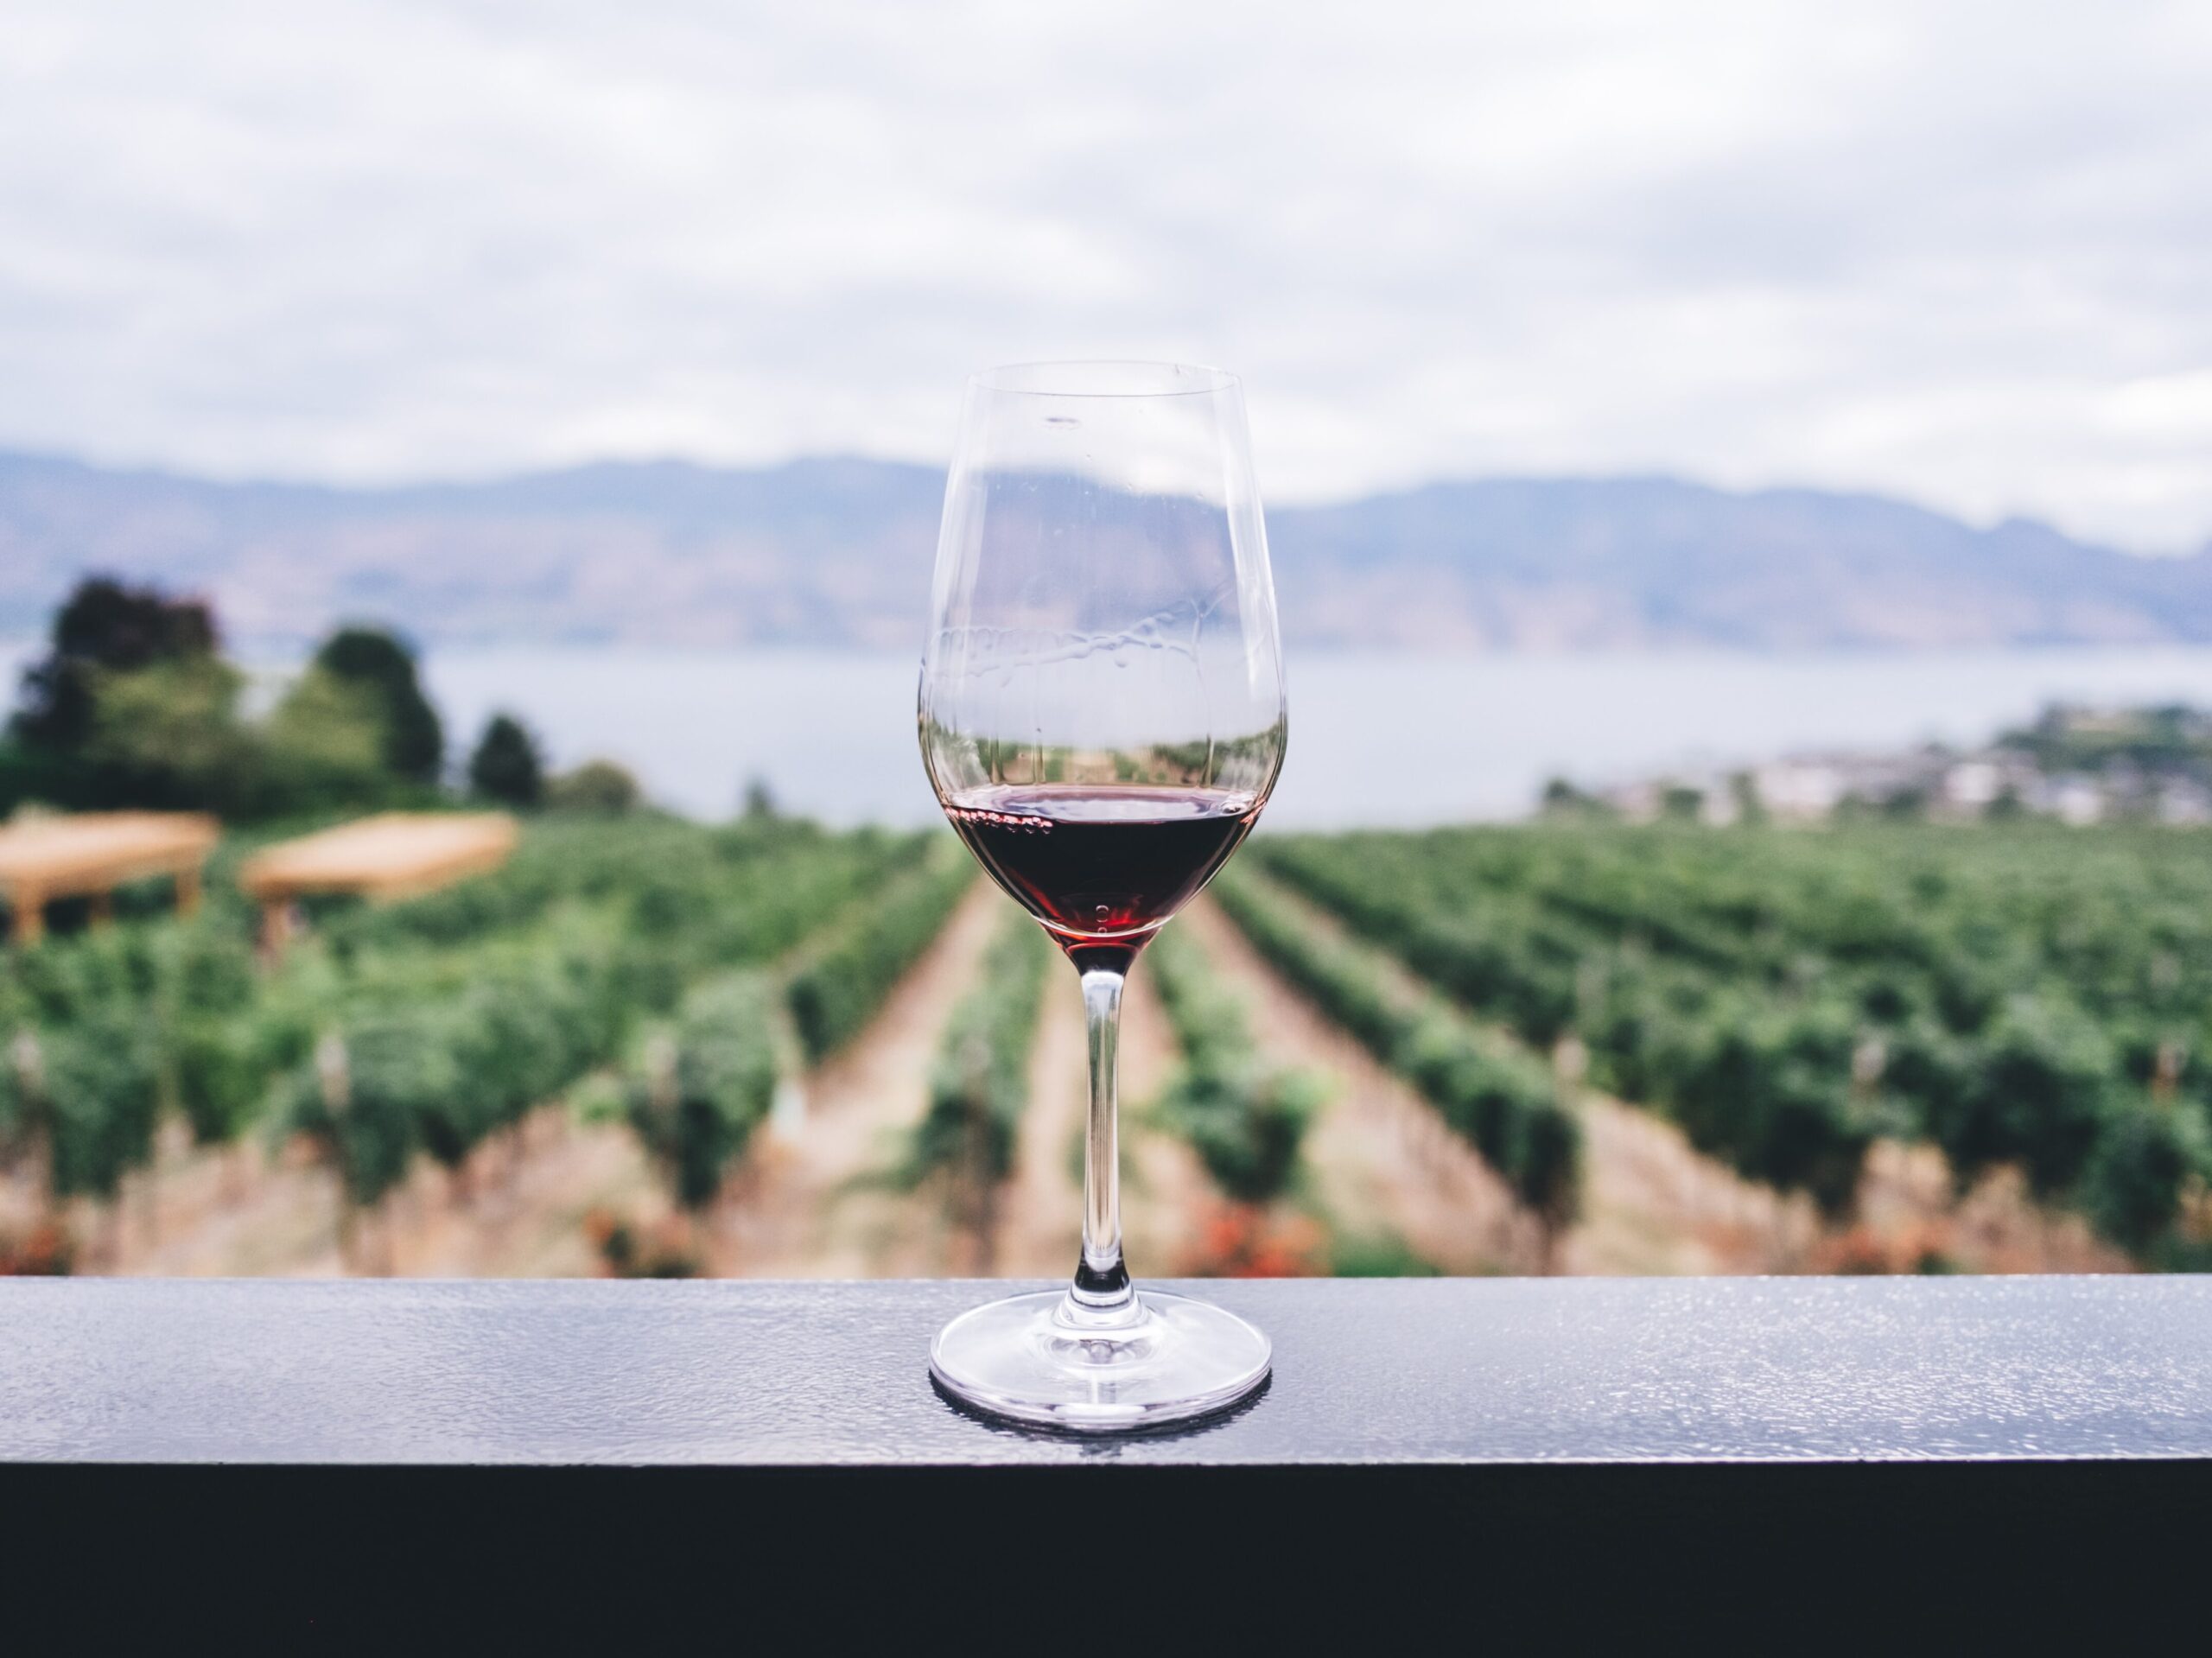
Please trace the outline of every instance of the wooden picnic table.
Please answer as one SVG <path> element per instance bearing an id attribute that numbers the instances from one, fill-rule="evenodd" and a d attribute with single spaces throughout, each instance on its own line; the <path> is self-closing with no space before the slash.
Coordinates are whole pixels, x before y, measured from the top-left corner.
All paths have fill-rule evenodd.
<path id="1" fill-rule="evenodd" d="M 92 900 L 95 922 L 109 918 L 114 887 L 131 880 L 167 876 L 175 881 L 178 910 L 189 914 L 200 901 L 203 864 L 221 835 L 214 818 L 194 813 L 117 812 L 33 816 L 0 824 L 0 893 L 4 893 L 11 912 L 10 937 L 16 944 L 33 943 L 44 935 L 44 905 L 55 899 L 88 895 Z"/>
<path id="2" fill-rule="evenodd" d="M 383 813 L 268 848 L 247 859 L 240 868 L 240 886 L 263 909 L 263 943 L 271 950 L 280 949 L 289 935 L 291 908 L 298 898 L 313 893 L 354 893 L 375 902 L 391 902 L 425 893 L 504 865 L 519 839 L 515 819 L 504 813 L 417 814 Z"/>

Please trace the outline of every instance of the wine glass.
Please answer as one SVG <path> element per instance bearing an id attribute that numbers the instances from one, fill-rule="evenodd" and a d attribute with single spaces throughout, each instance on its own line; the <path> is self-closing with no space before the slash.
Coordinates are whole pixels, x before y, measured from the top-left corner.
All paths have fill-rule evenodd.
<path id="1" fill-rule="evenodd" d="M 989 874 L 1043 924 L 1079 974 L 1088 1027 L 1090 1077 L 1082 1251 L 1069 1289 L 1006 1299 L 966 1312 L 938 1332 L 931 1371 L 948 1391 L 983 1411 L 1092 1432 L 1152 1426 L 1222 1408 L 1260 1385 L 1271 1363 L 1268 1340 L 1243 1319 L 1198 1299 L 1135 1287 L 1123 1261 L 1119 1210 L 1116 1049 L 1124 979 L 1143 946 L 1220 868 L 1255 823 L 1281 765 L 1287 726 L 1274 600 L 1239 381 L 1217 369 L 1142 363 L 1027 364 L 988 371 L 969 381 L 948 481 L 918 710 L 925 764 L 947 817 Z"/>

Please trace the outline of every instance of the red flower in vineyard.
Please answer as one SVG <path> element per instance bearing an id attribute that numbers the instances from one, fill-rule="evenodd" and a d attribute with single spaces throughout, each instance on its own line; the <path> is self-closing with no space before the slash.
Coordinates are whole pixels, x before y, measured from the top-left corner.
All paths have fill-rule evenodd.
<path id="1" fill-rule="evenodd" d="M 1217 1210 L 1205 1223 L 1200 1246 L 1187 1270 L 1193 1275 L 1239 1278 L 1271 1278 L 1314 1275 L 1321 1253 L 1321 1235 L 1316 1225 L 1302 1217 L 1275 1219 L 1263 1207 L 1228 1204 Z"/>
<path id="2" fill-rule="evenodd" d="M 17 1238 L 0 1238 L 0 1276 L 66 1276 L 72 1271 L 73 1251 L 67 1232 L 57 1223 L 38 1223 Z"/>
<path id="3" fill-rule="evenodd" d="M 1826 1242 L 1816 1253 L 1813 1270 L 1825 1274 L 1861 1275 L 1927 1274 L 1951 1271 L 1955 1254 L 1950 1226 L 1940 1220 L 1878 1229 L 1862 1224 Z"/>

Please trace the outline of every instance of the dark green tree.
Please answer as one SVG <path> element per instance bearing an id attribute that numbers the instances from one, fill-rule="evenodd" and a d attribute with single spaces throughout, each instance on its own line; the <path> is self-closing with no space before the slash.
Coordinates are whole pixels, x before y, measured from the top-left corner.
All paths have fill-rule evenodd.
<path id="1" fill-rule="evenodd" d="M 219 644 L 211 608 L 200 600 L 172 599 L 153 587 L 133 588 L 109 576 L 84 578 L 54 618 L 49 653 L 25 671 L 21 705 L 11 723 L 15 735 L 32 747 L 64 750 L 79 747 L 92 735 L 95 677 L 99 670 L 132 672 L 162 663 L 213 656 Z"/>
<path id="2" fill-rule="evenodd" d="M 18 708 L 9 722 L 10 742 L 0 743 L 0 810 L 28 797 L 73 807 L 211 804 L 179 782 L 174 765 L 162 765 L 150 777 L 127 755 L 99 753 L 103 689 L 113 682 L 163 671 L 210 683 L 220 676 L 216 626 L 208 607 L 198 600 L 173 599 L 154 588 L 133 588 L 111 577 L 93 576 L 81 581 L 54 618 L 48 652 L 23 672 Z"/>
<path id="3" fill-rule="evenodd" d="M 339 680 L 359 686 L 372 695 L 384 722 L 384 756 L 386 767 L 398 777 L 430 787 L 438 782 L 444 759 L 445 735 L 438 716 L 421 689 L 414 653 L 392 634 L 372 627 L 353 626 L 338 630 L 317 651 L 314 665 Z"/>
<path id="4" fill-rule="evenodd" d="M 492 715 L 469 762 L 468 779 L 471 789 L 480 797 L 520 809 L 532 809 L 541 804 L 545 790 L 543 762 L 537 744 L 530 732 L 514 718 L 503 713 Z"/>

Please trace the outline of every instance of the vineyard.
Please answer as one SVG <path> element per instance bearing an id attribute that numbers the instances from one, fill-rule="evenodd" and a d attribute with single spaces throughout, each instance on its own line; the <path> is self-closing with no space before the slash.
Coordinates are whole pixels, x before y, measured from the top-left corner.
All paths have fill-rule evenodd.
<path id="1" fill-rule="evenodd" d="M 1124 1047 L 1130 1233 L 1140 1272 L 1895 1270 L 2197 1266 L 2209 1254 L 2204 1186 L 2212 1168 L 2212 871 L 2188 832 L 1867 825 L 1823 832 L 1554 825 L 1260 839 L 1141 959 Z M 299 940 L 269 959 L 232 874 L 252 838 L 225 842 L 197 916 L 169 918 L 123 899 L 124 920 L 9 953 L 0 988 L 0 1262 L 14 1270 L 1058 1274 L 1077 1218 L 1082 1032 L 1072 975 L 947 836 L 832 832 L 766 816 L 725 827 L 555 815 L 533 820 L 505 869 L 403 904 L 320 901 Z"/>
<path id="2" fill-rule="evenodd" d="M 1399 962 L 1466 1013 L 1598 1088 L 1665 1116 L 1697 1147 L 1753 1180 L 1808 1196 L 1830 1219 L 1847 1218 L 1859 1201 L 1871 1150 L 1882 1141 L 1935 1147 L 1961 1191 L 1998 1169 L 2017 1170 L 2036 1204 L 2077 1211 L 2107 1242 L 2145 1261 L 2182 1266 L 2196 1259 L 2212 1089 L 2212 876 L 2201 836 L 2169 831 L 1874 828 L 1816 833 L 1552 827 L 1272 840 L 1254 848 L 1251 893 L 1287 887 Z M 1270 936 L 1265 902 L 1250 894 L 1230 899 Z"/>
<path id="3" fill-rule="evenodd" d="M 916 836 L 828 834 L 772 821 L 715 830 L 644 821 L 539 824 L 502 872 L 403 905 L 335 910 L 276 965 L 257 962 L 244 905 L 215 902 L 198 917 L 113 927 L 11 955 L 0 988 L 0 1026 L 10 1037 L 0 1078 L 0 1147 L 37 1215 L 12 1247 L 58 1265 L 76 1248 L 60 1211 L 73 1198 L 114 1209 L 126 1179 L 152 1173 L 164 1122 L 178 1122 L 202 1151 L 257 1139 L 270 1152 L 308 1150 L 335 1180 L 346 1233 L 429 1161 L 458 1174 L 542 1107 L 573 1096 L 583 1106 L 610 1090 L 678 1210 L 698 1210 L 715 1199 L 805 1042 L 829 1046 L 899 978 L 971 879 L 949 847 Z M 827 970 L 839 989 L 828 1011 L 817 980 Z"/>

